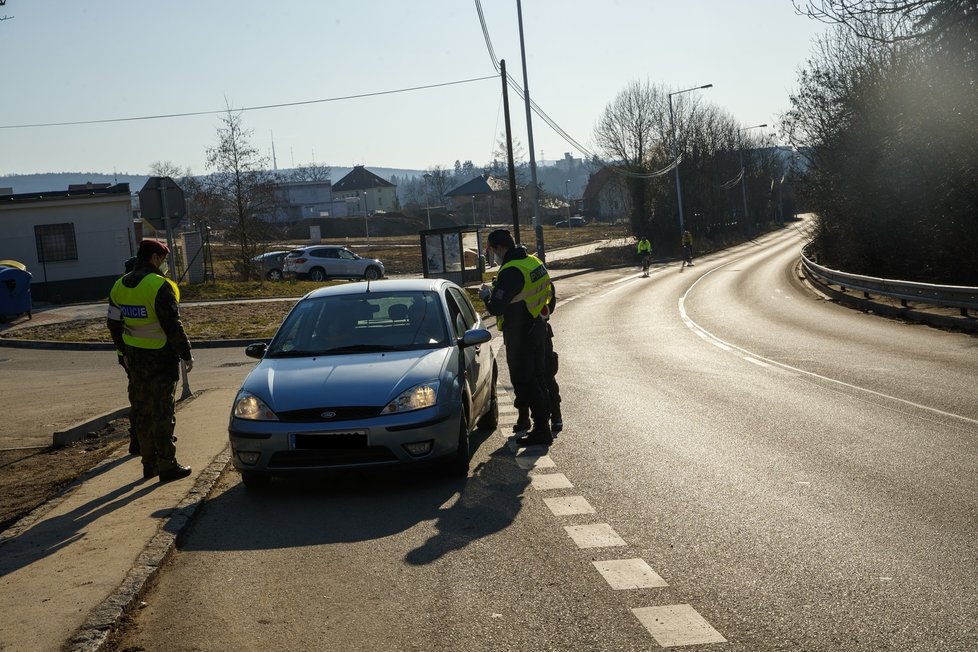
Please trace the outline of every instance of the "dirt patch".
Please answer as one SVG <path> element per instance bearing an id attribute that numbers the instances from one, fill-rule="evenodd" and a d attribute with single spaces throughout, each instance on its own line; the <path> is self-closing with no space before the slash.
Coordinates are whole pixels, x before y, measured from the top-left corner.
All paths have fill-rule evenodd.
<path id="1" fill-rule="evenodd" d="M 181 305 L 181 318 L 190 340 L 246 339 L 250 338 L 261 339 L 270 338 L 275 332 L 285 316 L 295 303 L 296 299 L 275 301 L 261 301 L 241 303 L 231 302 L 208 305 Z M 96 318 L 25 327 L 4 332 L 4 337 L 34 340 L 88 342 L 111 342 L 104 318 Z"/>
<path id="2" fill-rule="evenodd" d="M 57 448 L 0 450 L 0 533 L 36 508 L 59 494 L 72 483 L 101 462 L 114 455 L 124 447 L 128 447 L 129 418 L 123 418 L 111 422 L 99 431 L 91 433 L 87 438 L 67 447 Z"/>

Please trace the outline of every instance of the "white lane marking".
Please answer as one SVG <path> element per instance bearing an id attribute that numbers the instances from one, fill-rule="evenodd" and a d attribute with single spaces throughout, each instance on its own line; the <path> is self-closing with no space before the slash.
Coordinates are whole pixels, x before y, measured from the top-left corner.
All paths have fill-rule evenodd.
<path id="1" fill-rule="evenodd" d="M 741 353 L 745 358 L 753 358 L 752 362 L 762 361 L 771 366 L 777 367 L 865 393 L 945 417 L 962 421 L 974 425 L 978 425 L 978 419 L 974 419 L 920 404 L 819 374 L 768 358 L 725 341 L 708 331 L 690 318 L 685 309 L 685 301 L 697 284 L 713 273 L 737 261 L 733 261 L 710 270 L 698 278 L 679 299 L 678 307 L 681 318 L 685 325 L 694 332 L 705 336 L 714 345 L 725 350 L 735 350 Z"/>
<path id="2" fill-rule="evenodd" d="M 555 468 L 557 464 L 547 455 L 526 454 L 524 453 L 516 455 L 516 461 L 519 467 L 525 470 L 548 468 Z"/>
<path id="3" fill-rule="evenodd" d="M 544 501 L 555 516 L 560 516 L 586 514 L 593 514 L 597 512 L 583 496 L 566 496 L 562 497 L 545 498 Z"/>
<path id="4" fill-rule="evenodd" d="M 596 524 L 572 526 L 565 526 L 564 528 L 568 535 L 572 538 L 579 548 L 589 548 L 623 546 L 628 545 L 613 529 L 609 524 L 604 523 Z"/>
<path id="5" fill-rule="evenodd" d="M 679 604 L 656 607 L 633 608 L 632 612 L 655 639 L 660 646 L 666 647 L 728 642 L 705 619 L 688 604 Z"/>
<path id="6" fill-rule="evenodd" d="M 767 364 L 750 356 L 741 356 L 746 361 L 761 367 L 765 367 L 769 368 L 771 366 Z"/>
<path id="7" fill-rule="evenodd" d="M 618 590 L 649 588 L 659 588 L 668 587 L 668 583 L 663 580 L 642 558 L 634 559 L 598 561 L 592 562 L 595 567 L 613 589 Z"/>
<path id="8" fill-rule="evenodd" d="M 573 488 L 572 484 L 564 474 L 560 473 L 551 473 L 549 474 L 536 474 L 530 476 L 532 487 L 537 490 L 551 490 L 558 489 Z"/>

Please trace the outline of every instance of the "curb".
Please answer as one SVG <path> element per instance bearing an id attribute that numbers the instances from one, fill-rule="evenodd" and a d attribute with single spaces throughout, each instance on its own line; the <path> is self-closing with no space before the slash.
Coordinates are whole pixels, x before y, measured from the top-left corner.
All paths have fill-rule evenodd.
<path id="1" fill-rule="evenodd" d="M 147 546 L 140 554 L 120 586 L 89 614 L 85 622 L 67 643 L 64 649 L 74 652 L 103 652 L 113 641 L 113 635 L 123 620 L 138 604 L 139 599 L 170 556 L 180 536 L 185 532 L 230 461 L 230 445 L 228 444 L 199 475 L 191 489 L 162 524 Z"/>
<path id="2" fill-rule="evenodd" d="M 86 437 L 89 432 L 103 428 L 110 422 L 121 417 L 128 416 L 130 408 L 127 406 L 97 416 L 90 420 L 76 425 L 66 430 L 53 432 L 53 446 L 58 447 L 63 447 L 80 440 Z"/>

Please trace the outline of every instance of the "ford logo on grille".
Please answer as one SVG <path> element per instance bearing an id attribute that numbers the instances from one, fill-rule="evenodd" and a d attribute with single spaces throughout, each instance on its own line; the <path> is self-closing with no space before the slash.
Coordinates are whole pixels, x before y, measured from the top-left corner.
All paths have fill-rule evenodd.
<path id="1" fill-rule="evenodd" d="M 330 419 L 335 417 L 336 415 L 337 414 L 331 411 L 325 411 L 320 414 L 321 417 L 325 419 Z"/>

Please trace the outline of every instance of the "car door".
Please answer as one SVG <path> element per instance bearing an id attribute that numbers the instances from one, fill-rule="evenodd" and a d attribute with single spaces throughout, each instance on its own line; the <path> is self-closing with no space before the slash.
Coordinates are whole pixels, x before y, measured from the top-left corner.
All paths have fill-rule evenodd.
<path id="1" fill-rule="evenodd" d="M 465 348 L 463 352 L 466 378 L 475 413 L 470 416 L 474 419 L 480 416 L 488 399 L 488 392 L 489 386 L 486 378 L 491 372 L 491 357 L 488 343 Z M 475 327 L 479 323 L 479 318 L 474 308 L 466 295 L 458 287 L 449 287 L 446 292 L 446 299 L 453 328 L 453 334 L 456 338 L 461 337 L 468 330 Z"/>
<path id="2" fill-rule="evenodd" d="M 336 249 L 338 267 L 341 271 L 338 274 L 350 278 L 358 278 L 363 276 L 364 270 L 362 269 L 361 259 L 351 251 L 344 248 Z"/>
<path id="3" fill-rule="evenodd" d="M 340 264 L 338 260 L 337 251 L 335 248 L 317 248 L 310 251 L 311 264 L 307 264 L 307 269 L 310 270 L 314 267 L 320 267 L 324 269 L 327 277 L 343 276 Z"/>

